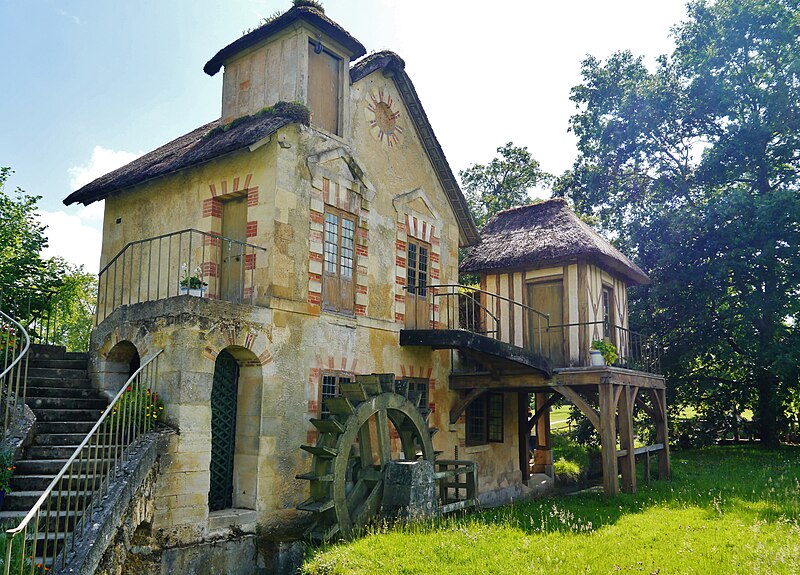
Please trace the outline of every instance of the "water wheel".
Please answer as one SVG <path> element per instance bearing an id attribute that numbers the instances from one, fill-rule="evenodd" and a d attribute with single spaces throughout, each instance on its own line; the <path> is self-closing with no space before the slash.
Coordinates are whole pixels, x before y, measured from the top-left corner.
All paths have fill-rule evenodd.
<path id="1" fill-rule="evenodd" d="M 380 511 L 386 462 L 393 460 L 406 460 L 435 459 L 431 438 L 435 430 L 429 429 L 426 420 L 428 413 L 427 406 L 419 406 L 420 397 L 395 384 L 394 374 L 374 374 L 367 376 L 358 376 L 355 383 L 340 383 L 340 397 L 325 400 L 331 414 L 329 418 L 310 420 L 319 432 L 316 446 L 305 445 L 301 448 L 312 454 L 311 471 L 297 477 L 310 481 L 310 498 L 299 505 L 298 509 L 314 513 L 314 520 L 308 534 L 311 539 L 329 540 L 335 537 L 347 538 L 360 532 Z"/>

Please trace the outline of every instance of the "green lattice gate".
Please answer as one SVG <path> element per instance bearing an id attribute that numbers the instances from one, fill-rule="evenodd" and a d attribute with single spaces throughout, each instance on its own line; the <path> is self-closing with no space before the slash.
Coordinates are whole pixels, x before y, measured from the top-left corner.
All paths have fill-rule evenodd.
<path id="1" fill-rule="evenodd" d="M 226 351 L 222 351 L 216 359 L 211 398 L 211 426 L 212 436 L 210 474 L 209 509 L 213 511 L 232 507 L 234 454 L 236 431 L 237 392 L 239 367 L 232 355 Z"/>

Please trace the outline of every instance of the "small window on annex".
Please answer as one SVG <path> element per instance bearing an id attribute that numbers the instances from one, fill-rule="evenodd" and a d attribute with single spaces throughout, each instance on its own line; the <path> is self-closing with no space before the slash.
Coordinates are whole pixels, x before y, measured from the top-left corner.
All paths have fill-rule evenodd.
<path id="1" fill-rule="evenodd" d="M 311 124 L 333 134 L 341 135 L 340 124 L 340 96 L 341 86 L 340 71 L 342 67 L 342 60 L 338 57 L 324 48 L 320 42 L 311 40 L 308 49 L 308 105 L 312 113 Z"/>
<path id="2" fill-rule="evenodd" d="M 355 290 L 355 255 L 354 246 L 356 222 L 354 216 L 327 206 L 324 218 L 324 253 L 323 276 L 323 310 L 354 314 Z"/>
<path id="3" fill-rule="evenodd" d="M 607 339 L 612 343 L 616 343 L 613 308 L 614 302 L 614 297 L 613 288 L 605 286 L 603 286 L 602 293 L 603 333 L 603 337 Z"/>
<path id="4" fill-rule="evenodd" d="M 331 415 L 330 411 L 325 400 L 332 398 L 339 397 L 340 393 L 340 384 L 353 382 L 353 377 L 349 374 L 327 373 L 322 376 L 320 395 L 320 419 L 328 419 Z"/>
<path id="5" fill-rule="evenodd" d="M 468 406 L 466 416 L 466 444 L 471 445 L 479 445 L 487 443 L 503 443 L 504 411 L 503 393 L 490 393 L 479 397 Z"/>
<path id="6" fill-rule="evenodd" d="M 429 404 L 429 380 L 425 378 L 404 378 L 396 382 L 396 388 L 399 393 L 407 395 L 411 401 L 416 403 L 421 408 L 428 408 Z"/>

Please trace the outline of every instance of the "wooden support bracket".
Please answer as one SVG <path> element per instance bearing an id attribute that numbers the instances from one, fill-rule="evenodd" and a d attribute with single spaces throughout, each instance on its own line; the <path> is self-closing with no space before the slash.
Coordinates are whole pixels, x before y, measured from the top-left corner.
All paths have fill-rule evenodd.
<path id="1" fill-rule="evenodd" d="M 449 420 L 450 424 L 455 424 L 458 420 L 460 416 L 473 401 L 489 390 L 485 388 L 473 388 L 466 395 L 457 401 L 450 411 Z"/>
<path id="2" fill-rule="evenodd" d="M 571 386 L 561 386 L 553 388 L 563 395 L 567 399 L 579 408 L 582 413 L 586 416 L 598 432 L 600 431 L 600 417 L 597 411 L 595 411 Z"/>

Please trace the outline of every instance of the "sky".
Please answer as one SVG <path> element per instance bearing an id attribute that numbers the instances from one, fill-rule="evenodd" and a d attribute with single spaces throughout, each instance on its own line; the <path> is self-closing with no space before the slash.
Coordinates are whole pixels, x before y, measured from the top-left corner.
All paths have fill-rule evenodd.
<path id="1" fill-rule="evenodd" d="M 94 274 L 99 269 L 103 203 L 65 207 L 61 201 L 78 187 L 220 116 L 222 73 L 210 78 L 201 68 L 217 51 L 259 23 L 260 19 L 288 8 L 291 0 L 139 0 L 133 1 L 81 0 L 0 0 L 0 49 L 4 76 L 0 93 L 0 166 L 11 166 L 15 173 L 6 185 L 6 193 L 17 187 L 41 197 L 39 214 L 50 243 L 44 256 L 58 255 Z M 454 172 L 491 160 L 505 142 L 527 147 L 545 171 L 558 175 L 571 166 L 576 154 L 574 137 L 568 132 L 569 118 L 575 111 L 569 89 L 580 82 L 580 63 L 588 54 L 603 59 L 620 50 L 630 50 L 652 65 L 657 56 L 673 50 L 670 28 L 686 16 L 684 0 L 423 0 L 322 0 L 327 13 L 372 51 L 391 49 L 403 58 L 431 123 Z"/>

